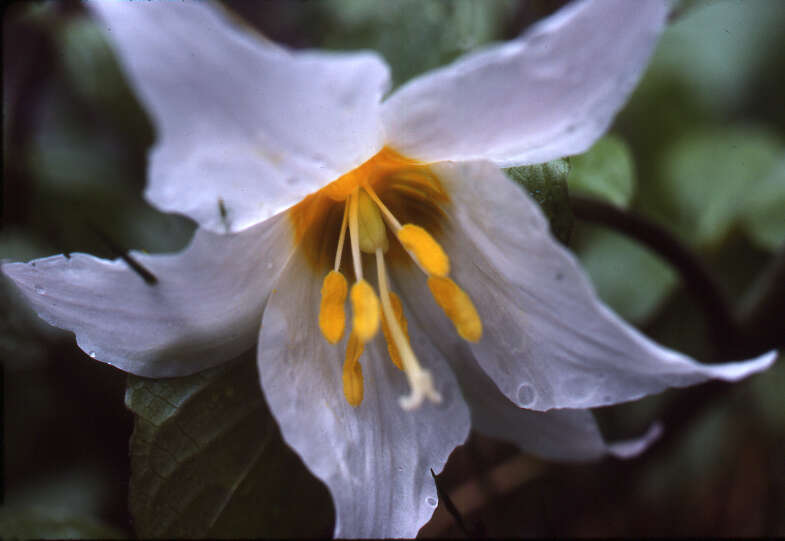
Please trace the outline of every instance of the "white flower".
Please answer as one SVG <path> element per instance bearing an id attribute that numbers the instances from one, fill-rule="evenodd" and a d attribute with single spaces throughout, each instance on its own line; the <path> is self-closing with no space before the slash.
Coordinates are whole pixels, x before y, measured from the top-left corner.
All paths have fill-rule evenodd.
<path id="1" fill-rule="evenodd" d="M 204 3 L 89 2 L 104 26 L 134 86 L 156 123 L 158 138 L 150 156 L 147 198 L 161 209 L 187 214 L 201 225 L 188 248 L 176 255 L 133 255 L 159 278 L 157 285 L 147 285 L 120 260 L 108 261 L 80 253 L 2 266 L 46 322 L 75 332 L 78 346 L 97 359 L 138 375 L 160 377 L 189 374 L 232 358 L 257 343 L 261 386 L 285 438 L 315 475 L 327 483 L 336 507 L 336 536 L 413 537 L 432 514 L 437 497 L 429 468 L 440 472 L 451 451 L 465 440 L 470 427 L 514 442 L 528 452 L 555 459 L 584 460 L 608 454 L 631 455 L 646 445 L 647 439 L 615 446 L 604 443 L 588 408 L 627 401 L 674 386 L 686 386 L 712 378 L 737 380 L 771 365 L 773 353 L 745 363 L 703 365 L 651 342 L 608 310 L 596 296 L 573 256 L 553 241 L 539 208 L 498 167 L 533 163 L 584 151 L 603 133 L 637 81 L 664 26 L 667 13 L 667 1 L 607 0 L 572 4 L 513 41 L 487 48 L 411 81 L 384 100 L 389 84 L 388 66 L 374 53 L 290 52 L 234 26 Z M 353 281 L 351 322 L 344 318 L 349 276 Z"/>

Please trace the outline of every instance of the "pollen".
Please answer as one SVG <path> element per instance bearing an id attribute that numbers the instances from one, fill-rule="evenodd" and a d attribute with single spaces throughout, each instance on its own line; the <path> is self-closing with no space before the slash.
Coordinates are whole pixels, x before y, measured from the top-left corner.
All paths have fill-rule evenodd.
<path id="1" fill-rule="evenodd" d="M 430 275 L 440 277 L 444 277 L 448 275 L 450 269 L 449 258 L 442 248 L 425 229 L 419 226 L 411 224 L 405 224 L 401 228 L 396 235 L 406 250 L 410 252 L 424 270 Z"/>
<path id="2" fill-rule="evenodd" d="M 470 297 L 450 278 L 428 277 L 428 285 L 434 298 L 454 325 L 457 332 L 464 339 L 470 342 L 478 342 L 482 336 L 482 322 Z"/>
<path id="3" fill-rule="evenodd" d="M 359 406 L 363 399 L 364 394 L 362 370 L 359 360 L 363 352 L 364 347 L 362 342 L 358 338 L 356 333 L 352 332 L 348 340 L 342 374 L 343 388 L 344 394 L 347 401 L 351 406 L 355 407 Z"/>
<path id="4" fill-rule="evenodd" d="M 328 273 L 324 279 L 321 291 L 321 301 L 319 315 L 319 326 L 322 333 L 326 340 L 333 344 L 337 343 L 342 337 L 345 329 L 345 303 L 347 298 L 348 288 L 347 282 L 345 278 L 340 272 L 333 270 Z"/>
<path id="5" fill-rule="evenodd" d="M 364 343 L 368 341 L 377 333 L 380 323 L 380 310 L 378 297 L 368 282 L 364 280 L 360 280 L 352 286 L 350 294 L 353 316 L 353 331 L 357 336 L 360 341 Z"/>

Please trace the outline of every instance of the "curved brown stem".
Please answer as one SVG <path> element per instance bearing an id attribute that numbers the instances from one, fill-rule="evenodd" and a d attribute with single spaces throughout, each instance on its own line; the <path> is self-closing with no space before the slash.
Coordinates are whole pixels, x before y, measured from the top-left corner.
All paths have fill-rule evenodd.
<path id="1" fill-rule="evenodd" d="M 570 204 L 575 216 L 585 221 L 603 225 L 622 233 L 640 242 L 671 264 L 680 274 L 688 291 L 701 306 L 710 329 L 711 337 L 722 357 L 731 357 L 738 352 L 742 342 L 740 325 L 734 316 L 725 292 L 706 266 L 691 250 L 672 234 L 662 227 L 631 211 L 625 210 L 604 202 L 578 196 L 570 196 Z"/>

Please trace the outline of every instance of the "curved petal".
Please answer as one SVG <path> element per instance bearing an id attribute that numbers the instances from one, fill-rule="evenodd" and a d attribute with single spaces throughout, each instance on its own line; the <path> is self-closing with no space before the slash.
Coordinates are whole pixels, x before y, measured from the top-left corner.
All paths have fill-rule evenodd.
<path id="1" fill-rule="evenodd" d="M 523 451 L 547 459 L 562 461 L 586 461 L 599 459 L 608 455 L 620 458 L 631 458 L 641 453 L 661 435 L 661 428 L 657 423 L 641 437 L 633 440 L 609 444 L 604 439 L 590 410 L 558 409 L 542 412 L 519 408 L 499 392 L 498 388 L 472 360 L 463 362 L 456 370 L 472 414 L 472 427 L 489 436 L 509 441 L 515 444 Z"/>
<path id="2" fill-rule="evenodd" d="M 606 130 L 615 113 L 621 108 L 643 72 L 666 21 L 668 3 L 664 0 L 589 0 L 574 3 L 538 24 L 518 39 L 483 50 L 410 82 L 385 101 L 382 114 L 389 144 L 405 155 L 425 161 L 488 159 L 502 166 L 537 163 L 585 151 Z"/>
<path id="3" fill-rule="evenodd" d="M 212 231 L 240 230 L 270 217 L 365 161 L 381 148 L 380 99 L 389 86 L 389 68 L 376 54 L 368 52 L 346 53 L 290 52 L 233 24 L 203 2 L 142 2 L 92 1 L 87 4 L 101 19 L 133 86 L 153 117 L 159 136 L 151 155 L 146 197 L 162 210 L 184 213 Z M 218 205 L 222 200 L 226 217 Z"/>
<path id="4" fill-rule="evenodd" d="M 30 302 L 39 316 L 51 325 L 74 332 L 78 346 L 92 357 L 137 375 L 152 377 L 187 375 L 231 359 L 255 344 L 266 296 L 292 251 L 290 228 L 283 215 L 236 234 L 222 235 L 199 229 L 188 247 L 179 254 L 153 255 L 132 252 L 132 256 L 157 278 L 157 283 L 149 285 L 121 259 L 111 261 L 80 253 L 48 257 L 25 263 L 5 263 L 1 268 Z"/>
<path id="5" fill-rule="evenodd" d="M 333 497 L 336 513 L 335 537 L 414 537 L 436 508 L 437 494 L 429 469 L 440 472 L 453 448 L 464 442 L 469 430 L 469 413 L 451 371 L 437 355 L 426 362 L 444 399 L 440 405 L 426 404 L 416 411 L 406 412 L 399 407 L 397 398 L 407 392 L 404 374 L 395 367 L 380 336 L 367 344 L 361 360 L 364 383 L 364 399 L 357 408 L 350 406 L 344 398 L 341 373 L 347 339 L 332 346 L 323 338 L 317 326 L 321 279 L 313 275 L 301 254 L 296 254 L 272 293 L 265 312 L 259 342 L 259 372 L 266 399 L 280 426 L 284 438 L 300 455 L 309 469 L 327 485 Z M 412 342 L 421 355 L 430 346 Z"/>
<path id="6" fill-rule="evenodd" d="M 591 412 L 587 410 L 563 409 L 542 412 L 520 408 L 502 394 L 497 386 L 478 365 L 468 343 L 456 338 L 451 323 L 434 307 L 424 280 L 418 268 L 411 266 L 398 266 L 393 269 L 395 281 L 414 317 L 410 318 L 418 323 L 417 328 L 424 328 L 423 321 L 428 323 L 428 339 L 439 346 L 442 357 L 448 359 L 457 377 L 471 412 L 472 428 L 486 435 L 514 443 L 523 451 L 545 459 L 561 461 L 591 461 L 607 456 L 631 458 L 641 453 L 661 435 L 661 426 L 656 423 L 641 437 L 625 441 L 610 443 L 605 441 Z"/>
<path id="7" fill-rule="evenodd" d="M 553 408 L 583 409 L 628 401 L 672 387 L 683 387 L 713 378 L 734 381 L 767 368 L 775 359 L 776 351 L 746 362 L 706 365 L 698 363 L 684 355 L 657 345 L 617 316 L 600 301 L 574 257 L 550 236 L 547 222 L 536 205 L 522 190 L 487 161 L 462 164 L 437 164 L 431 168 L 438 175 L 451 199 L 445 231 L 441 240 L 452 261 L 452 276 L 471 296 L 483 321 L 483 338 L 471 348 L 479 364 L 507 397 L 521 407 L 543 411 Z M 458 340 L 454 333 L 442 339 Z"/>

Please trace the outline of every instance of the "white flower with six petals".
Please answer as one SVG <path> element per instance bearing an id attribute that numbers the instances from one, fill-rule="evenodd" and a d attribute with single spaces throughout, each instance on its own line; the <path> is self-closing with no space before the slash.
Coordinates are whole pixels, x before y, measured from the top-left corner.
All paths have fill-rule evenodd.
<path id="1" fill-rule="evenodd" d="M 187 249 L 174 255 L 133 255 L 159 278 L 149 287 L 120 260 L 110 261 L 79 253 L 1 266 L 47 323 L 75 332 L 78 345 L 97 359 L 148 378 L 186 375 L 234 358 L 258 342 L 258 364 L 262 389 L 285 439 L 331 491 L 336 511 L 335 536 L 413 537 L 433 512 L 437 495 L 428 469 L 441 470 L 452 450 L 465 441 L 470 427 L 512 441 L 528 452 L 560 460 L 586 460 L 609 454 L 626 457 L 643 449 L 651 437 L 624 444 L 606 445 L 588 409 L 714 378 L 737 380 L 771 365 L 774 353 L 743 363 L 704 365 L 655 344 L 613 314 L 598 299 L 573 256 L 553 240 L 539 208 L 498 167 L 536 163 L 585 151 L 604 131 L 637 82 L 666 22 L 667 1 L 578 1 L 537 24 L 517 40 L 487 48 L 413 80 L 385 99 L 390 84 L 388 67 L 376 54 L 287 50 L 235 26 L 206 4 L 174 2 L 92 2 L 88 4 L 106 29 L 131 82 L 156 123 L 157 141 L 150 155 L 147 198 L 160 209 L 189 215 L 200 226 Z M 347 293 L 352 303 L 351 332 L 344 332 Z M 355 279 L 350 293 L 345 274 Z"/>

